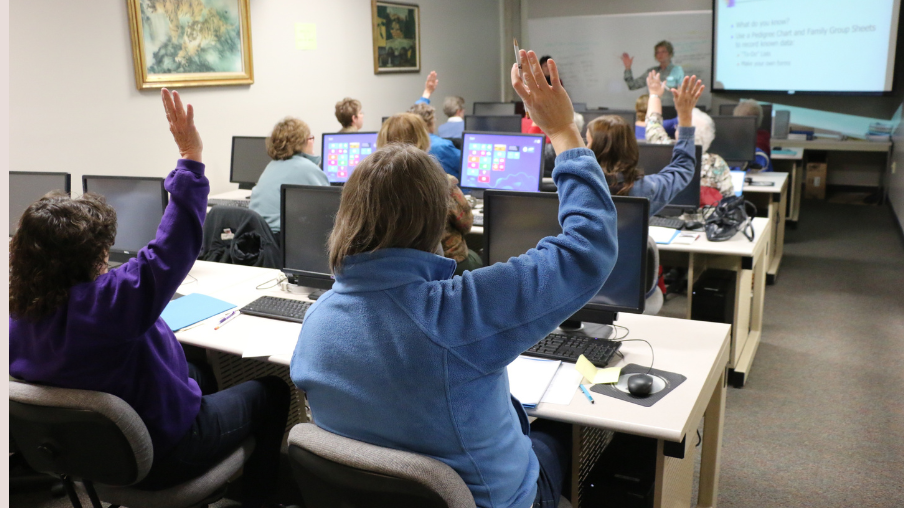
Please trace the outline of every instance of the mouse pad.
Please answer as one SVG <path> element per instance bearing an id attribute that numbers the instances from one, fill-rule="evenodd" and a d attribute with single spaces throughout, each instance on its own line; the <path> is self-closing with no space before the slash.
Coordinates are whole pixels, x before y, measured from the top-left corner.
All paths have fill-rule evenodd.
<path id="1" fill-rule="evenodd" d="M 652 369 L 649 374 L 654 377 L 654 392 L 645 397 L 637 397 L 627 392 L 627 378 L 634 374 L 647 374 L 650 367 L 633 364 L 629 364 L 621 369 L 619 383 L 593 385 L 590 390 L 597 393 L 643 406 L 649 408 L 686 380 L 685 376 L 679 374 L 656 369 Z"/>

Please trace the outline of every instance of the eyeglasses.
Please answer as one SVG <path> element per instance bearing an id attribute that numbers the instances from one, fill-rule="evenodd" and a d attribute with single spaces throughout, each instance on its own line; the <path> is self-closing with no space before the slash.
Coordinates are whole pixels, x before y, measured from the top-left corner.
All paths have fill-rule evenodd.
<path id="1" fill-rule="evenodd" d="M 306 141 L 312 141 L 316 138 L 314 137 L 316 136 L 312 135 L 306 139 L 308 140 Z"/>

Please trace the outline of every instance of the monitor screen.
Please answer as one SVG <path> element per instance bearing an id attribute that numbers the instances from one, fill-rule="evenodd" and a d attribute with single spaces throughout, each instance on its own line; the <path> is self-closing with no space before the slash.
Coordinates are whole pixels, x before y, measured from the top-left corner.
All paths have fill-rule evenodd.
<path id="1" fill-rule="evenodd" d="M 117 233 L 111 252 L 111 261 L 125 261 L 121 257 L 113 256 L 114 252 L 118 254 L 124 254 L 126 258 L 132 257 L 142 248 L 155 238 L 157 229 L 160 224 L 167 202 L 167 193 L 164 188 L 164 179 L 153 177 L 129 177 L 91 176 L 85 175 L 83 179 L 83 191 L 103 195 L 108 203 L 115 209 L 117 216 Z"/>
<path id="2" fill-rule="evenodd" d="M 760 104 L 763 111 L 763 115 L 762 124 L 758 126 L 758 129 L 762 129 L 771 132 L 772 130 L 772 120 L 773 116 L 772 109 L 772 104 Z M 719 108 L 719 116 L 734 116 L 734 110 L 737 106 L 737 104 L 722 104 Z"/>
<path id="3" fill-rule="evenodd" d="M 475 189 L 500 189 L 531 192 L 538 192 L 542 176 L 545 135 L 539 134 L 511 134 L 477 133 L 465 131 L 463 135 L 463 144 L 461 166 L 461 187 Z"/>
<path id="4" fill-rule="evenodd" d="M 490 116 L 509 115 L 515 115 L 516 113 L 515 103 L 505 103 L 483 102 L 475 102 L 473 105 L 473 114 L 476 115 Z"/>
<path id="5" fill-rule="evenodd" d="M 469 131 L 492 132 L 522 133 L 522 117 L 517 115 L 501 116 L 482 116 L 466 115 L 464 120 L 465 122 L 464 130 Z"/>
<path id="6" fill-rule="evenodd" d="M 345 133 L 323 134 L 322 154 L 323 160 L 322 166 L 330 183 L 345 183 L 351 175 L 354 169 L 360 161 L 376 150 L 377 132 L 358 132 L 354 133 Z"/>
<path id="7" fill-rule="evenodd" d="M 21 172 L 9 171 L 9 236 L 13 236 L 18 226 L 19 219 L 27 207 L 49 192 L 57 190 L 70 193 L 70 173 Z"/>
<path id="8" fill-rule="evenodd" d="M 638 167 L 642 169 L 644 175 L 650 175 L 658 173 L 670 164 L 674 146 L 670 144 L 666 145 L 639 144 L 639 152 Z M 695 144 L 695 168 L 694 177 L 688 185 L 672 199 L 667 208 L 686 210 L 691 209 L 695 210 L 699 208 L 700 198 L 700 186 L 702 151 L 702 146 Z"/>
<path id="9" fill-rule="evenodd" d="M 255 137 L 233 136 L 230 175 L 230 182 L 248 185 L 256 185 L 265 168 L 272 160 L 267 151 L 266 144 L 267 137 Z"/>
<path id="10" fill-rule="evenodd" d="M 645 301 L 646 259 L 649 201 L 643 198 L 613 196 L 618 218 L 618 259 L 609 277 L 600 291 L 573 318 L 595 322 L 605 322 L 607 313 L 623 312 L 643 313 Z M 563 232 L 558 220 L 559 199 L 556 193 L 524 193 L 487 191 L 484 196 L 484 260 L 487 266 L 518 256 L 537 246 L 538 242 L 545 237 L 556 236 Z"/>
<path id="11" fill-rule="evenodd" d="M 732 162 L 751 162 L 755 161 L 756 139 L 756 117 L 748 116 L 713 116 L 716 132 L 715 138 L 710 146 L 708 152 L 720 155 L 724 160 Z"/>
<path id="12" fill-rule="evenodd" d="M 771 133 L 773 138 L 780 139 L 787 139 L 790 131 L 790 111 L 786 110 L 775 110 L 773 113 L 773 120 Z"/>
<path id="13" fill-rule="evenodd" d="M 607 110 L 598 110 L 579 112 L 584 117 L 584 125 L 581 132 L 582 138 L 586 139 L 586 134 L 589 123 L 599 117 L 608 115 L 621 116 L 632 129 L 636 122 L 636 111 L 620 110 Z"/>
<path id="14" fill-rule="evenodd" d="M 327 241 L 333 228 L 335 216 L 339 208 L 342 189 L 338 187 L 293 185 L 284 184 L 281 188 L 281 232 L 283 259 L 283 270 L 286 274 L 294 277 L 297 284 L 320 289 L 331 289 L 333 280 L 329 266 Z"/>

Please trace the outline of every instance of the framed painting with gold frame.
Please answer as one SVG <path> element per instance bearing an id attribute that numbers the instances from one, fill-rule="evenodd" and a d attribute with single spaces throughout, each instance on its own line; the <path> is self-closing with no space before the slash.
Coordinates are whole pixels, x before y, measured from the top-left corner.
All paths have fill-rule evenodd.
<path id="1" fill-rule="evenodd" d="M 372 0 L 372 18 L 373 40 L 374 70 L 375 74 L 386 73 L 419 72 L 421 64 L 419 17 L 419 5 Z"/>
<path id="2" fill-rule="evenodd" d="M 249 6 L 249 0 L 127 0 L 136 83 L 138 90 L 151 88 L 238 85 L 253 84 L 253 74 Z"/>

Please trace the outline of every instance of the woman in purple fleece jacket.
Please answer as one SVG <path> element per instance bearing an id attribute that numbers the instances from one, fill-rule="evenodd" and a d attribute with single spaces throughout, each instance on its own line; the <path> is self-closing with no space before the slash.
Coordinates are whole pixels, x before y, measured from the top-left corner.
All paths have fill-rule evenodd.
<path id="1" fill-rule="evenodd" d="M 200 251 L 209 184 L 201 162 L 202 142 L 193 122 L 193 106 L 183 107 L 178 93 L 161 90 L 167 118 L 181 156 L 164 185 L 171 196 L 155 238 L 132 259 L 114 271 L 107 272 L 107 256 L 116 236 L 116 213 L 99 195 L 87 194 L 75 199 L 54 192 L 33 203 L 23 214 L 18 231 L 10 243 L 10 375 L 27 382 L 110 393 L 128 402 L 147 426 L 153 446 L 153 466 L 140 488 L 159 489 L 180 484 L 200 475 L 253 435 L 257 446 L 244 468 L 244 507 L 263 507 L 266 495 L 275 490 L 280 447 L 288 411 L 288 385 L 275 376 L 252 381 L 210 395 L 202 394 L 197 382 L 189 376 L 189 368 L 180 344 L 160 315 L 188 273 Z"/>

